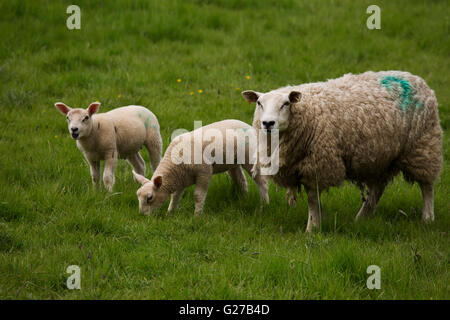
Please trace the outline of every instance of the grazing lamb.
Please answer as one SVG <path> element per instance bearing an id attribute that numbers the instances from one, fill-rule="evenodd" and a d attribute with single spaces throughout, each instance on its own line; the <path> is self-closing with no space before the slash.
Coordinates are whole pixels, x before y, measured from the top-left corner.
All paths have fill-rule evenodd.
<path id="1" fill-rule="evenodd" d="M 195 213 L 202 213 L 208 187 L 213 174 L 227 172 L 231 178 L 238 186 L 242 192 L 247 192 L 247 182 L 242 167 L 250 173 L 252 168 L 251 159 L 251 148 L 245 137 L 249 133 L 254 131 L 252 127 L 242 121 L 234 120 L 225 120 L 204 126 L 193 131 L 177 136 L 170 144 L 160 164 L 155 171 L 150 181 L 140 174 L 133 172 L 135 179 L 143 185 L 137 192 L 139 203 L 140 212 L 146 214 L 157 209 L 164 204 L 170 195 L 172 195 L 168 210 L 170 212 L 176 208 L 184 189 L 193 184 L 197 184 L 194 191 Z M 267 180 L 262 176 L 256 173 L 254 180 L 258 186 L 262 206 L 263 199 L 269 203 Z"/>
<path id="2" fill-rule="evenodd" d="M 152 168 L 156 170 L 161 158 L 162 142 L 158 120 L 154 114 L 146 108 L 141 106 L 127 106 L 118 108 L 105 113 L 96 114 L 100 106 L 98 102 L 91 103 L 87 109 L 73 109 L 60 102 L 54 105 L 66 117 L 70 134 L 76 141 L 78 149 L 82 152 L 89 164 L 92 181 L 95 187 L 99 186 L 100 176 L 100 160 L 105 160 L 105 166 L 103 180 L 105 187 L 111 192 L 115 181 L 114 174 L 118 158 L 127 159 L 135 171 L 141 174 L 145 175 L 145 163 L 138 151 L 145 145 L 149 153 Z"/>
<path id="3" fill-rule="evenodd" d="M 320 192 L 332 186 L 338 186 L 345 180 L 355 181 L 361 189 L 363 204 L 356 218 L 359 219 L 368 216 L 375 211 L 378 202 L 387 184 L 401 171 L 406 181 L 419 183 L 422 191 L 423 201 L 422 217 L 426 221 L 434 221 L 434 204 L 433 185 L 440 173 L 442 161 L 442 131 L 439 124 L 437 102 L 434 92 L 427 85 L 424 80 L 407 72 L 393 71 L 373 72 L 369 71 L 359 75 L 347 74 L 340 78 L 321 82 L 285 87 L 266 93 L 260 93 L 253 91 L 244 91 L 242 96 L 250 102 L 256 102 L 253 126 L 269 133 L 274 129 L 279 129 L 279 171 L 271 177 L 278 184 L 287 188 L 289 198 L 304 185 L 308 199 L 308 217 L 307 231 L 311 231 L 320 225 Z"/>

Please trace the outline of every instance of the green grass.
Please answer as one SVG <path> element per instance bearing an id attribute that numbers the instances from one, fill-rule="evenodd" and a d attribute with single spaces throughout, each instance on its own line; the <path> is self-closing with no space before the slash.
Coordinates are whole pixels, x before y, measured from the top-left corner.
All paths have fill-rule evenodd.
<path id="1" fill-rule="evenodd" d="M 450 223 L 449 211 L 450 75 L 450 27 L 447 1 L 377 1 L 382 10 L 381 30 L 367 30 L 365 10 L 373 1 L 239 1 L 235 0 L 121 1 L 79 1 L 82 13 L 81 30 L 69 31 L 66 27 L 66 8 L 73 1 L 0 1 L 0 183 L 0 299 L 186 298 L 251 299 L 450 299 L 449 237 Z M 387 188 L 373 219 L 355 224 L 354 218 L 361 204 L 358 189 L 349 183 L 323 194 L 322 199 L 327 216 L 320 232 L 310 236 L 304 233 L 307 217 L 306 197 L 302 194 L 295 208 L 287 207 L 283 190 L 270 186 L 271 204 L 259 215 L 256 185 L 251 180 L 248 197 L 239 196 L 226 175 L 215 176 L 210 186 L 203 217 L 195 218 L 192 187 L 184 196 L 176 213 L 165 217 L 166 204 L 156 216 L 145 217 L 138 214 L 137 187 L 128 164 L 121 162 L 116 173 L 115 194 L 92 191 L 88 166 L 68 134 L 64 119 L 52 105 L 60 100 L 73 107 L 86 107 L 94 100 L 102 101 L 101 112 L 129 104 L 148 106 L 159 118 L 165 149 L 173 131 L 178 128 L 192 129 L 194 119 L 208 123 L 226 118 L 236 118 L 251 124 L 253 110 L 239 94 L 244 88 L 265 91 L 286 85 L 325 80 L 347 73 L 389 69 L 406 70 L 423 77 L 438 96 L 441 124 L 445 132 L 443 173 L 436 184 L 435 223 L 426 226 L 420 219 L 421 197 L 418 185 L 407 185 L 400 176 Z M 67 290 L 65 269 L 74 263 L 82 269 L 82 290 Z M 381 290 L 368 290 L 366 268 L 373 264 L 381 267 Z"/>

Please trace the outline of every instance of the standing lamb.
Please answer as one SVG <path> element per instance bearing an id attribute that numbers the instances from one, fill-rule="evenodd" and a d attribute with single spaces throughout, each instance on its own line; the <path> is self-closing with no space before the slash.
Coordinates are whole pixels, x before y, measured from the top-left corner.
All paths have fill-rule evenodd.
<path id="1" fill-rule="evenodd" d="M 76 140 L 77 147 L 83 154 L 89 164 L 92 181 L 95 187 L 99 186 L 100 176 L 100 160 L 105 160 L 103 180 L 105 186 L 111 193 L 115 180 L 114 175 L 118 158 L 125 159 L 130 163 L 135 171 L 141 174 L 145 174 L 145 163 L 138 151 L 145 145 L 149 153 L 152 168 L 156 169 L 161 159 L 162 143 L 159 124 L 155 115 L 145 107 L 139 106 L 127 106 L 118 108 L 105 113 L 96 114 L 100 106 L 98 102 L 91 103 L 87 109 L 72 109 L 63 103 L 59 102 L 54 105 L 61 113 L 65 115 L 68 123 L 68 128 L 72 138 Z"/>
<path id="2" fill-rule="evenodd" d="M 172 195 L 168 210 L 170 212 L 176 208 L 185 188 L 196 183 L 194 192 L 195 212 L 197 214 L 202 212 L 210 181 L 213 174 L 227 172 L 231 178 L 238 186 L 242 192 L 247 192 L 247 182 L 242 167 L 250 174 L 253 165 L 251 163 L 252 156 L 251 145 L 246 139 L 253 130 L 251 126 L 239 120 L 223 120 L 177 136 L 170 144 L 160 164 L 150 180 L 140 174 L 133 172 L 135 179 L 143 185 L 137 192 L 139 203 L 140 212 L 146 214 L 162 206 L 171 194 Z M 257 173 L 254 178 L 260 192 L 260 204 L 262 207 L 263 199 L 269 203 L 267 179 Z"/>
<path id="3" fill-rule="evenodd" d="M 360 219 L 373 213 L 387 184 L 401 171 L 406 181 L 412 183 L 417 180 L 421 188 L 423 200 L 422 218 L 426 221 L 434 221 L 434 196 L 433 186 L 440 173 L 442 162 L 442 131 L 439 124 L 437 102 L 434 91 L 429 88 L 424 80 L 407 72 L 393 71 L 373 72 L 369 71 L 359 75 L 347 74 L 340 78 L 321 82 L 285 87 L 266 93 L 260 93 L 253 91 L 244 91 L 243 96 L 250 102 L 256 102 L 253 127 L 268 130 L 279 129 L 279 171 L 273 175 L 273 180 L 278 184 L 287 188 L 290 196 L 303 185 L 307 193 L 308 201 L 308 217 L 307 232 L 311 231 L 321 224 L 319 193 L 332 186 L 338 186 L 345 180 L 355 181 L 361 189 L 363 204 L 356 218 Z"/>

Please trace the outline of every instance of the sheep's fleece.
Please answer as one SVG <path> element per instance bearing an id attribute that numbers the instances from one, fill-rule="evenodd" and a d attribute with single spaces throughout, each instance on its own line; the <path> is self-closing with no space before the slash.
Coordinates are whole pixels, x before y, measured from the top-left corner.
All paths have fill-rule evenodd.
<path id="1" fill-rule="evenodd" d="M 259 105 L 264 97 L 279 96 L 279 101 L 289 100 L 289 94 L 296 91 L 298 99 L 289 103 L 288 122 L 286 128 L 280 128 L 279 137 L 279 171 L 272 177 L 276 184 L 286 187 L 289 193 L 304 186 L 308 196 L 308 210 L 309 214 L 307 232 L 320 225 L 321 213 L 318 193 L 332 186 L 339 186 L 345 179 L 357 183 L 361 190 L 363 205 L 356 218 L 368 216 L 374 211 L 386 185 L 401 171 L 408 182 L 418 181 L 422 190 L 423 200 L 422 216 L 425 221 L 434 221 L 433 183 L 439 176 L 442 163 L 442 132 L 438 117 L 438 104 L 434 91 L 430 89 L 422 78 L 403 71 L 390 71 L 374 72 L 370 71 L 358 75 L 347 74 L 342 77 L 324 82 L 312 83 L 285 87 L 266 93 L 244 91 L 243 95 L 250 102 L 257 102 L 253 124 L 254 128 L 261 129 L 261 118 L 264 111 Z"/>

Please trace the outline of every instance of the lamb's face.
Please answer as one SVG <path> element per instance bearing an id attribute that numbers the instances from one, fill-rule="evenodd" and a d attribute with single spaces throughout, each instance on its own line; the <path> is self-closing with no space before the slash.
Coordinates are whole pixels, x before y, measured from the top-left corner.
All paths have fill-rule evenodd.
<path id="1" fill-rule="evenodd" d="M 90 105 L 87 109 L 83 109 L 77 108 L 78 109 L 73 109 L 67 106 L 63 103 L 56 103 L 55 106 L 62 114 L 66 115 L 66 119 L 68 124 L 68 128 L 72 138 L 76 140 L 90 135 L 92 128 L 92 115 L 97 112 L 100 105 L 100 103 L 96 102 Z"/>
<path id="2" fill-rule="evenodd" d="M 66 119 L 68 124 L 68 128 L 72 138 L 76 140 L 87 136 L 91 133 L 92 125 L 92 120 L 87 111 L 83 109 L 73 109 L 67 113 Z"/>
<path id="3" fill-rule="evenodd" d="M 289 122 L 291 105 L 300 101 L 301 93 L 296 91 L 292 91 L 289 93 L 277 92 L 261 93 L 253 91 L 245 91 L 241 94 L 246 98 L 248 102 L 256 102 L 256 110 L 259 116 L 261 128 L 268 131 L 275 130 L 283 131 L 288 128 Z"/>
<path id="4" fill-rule="evenodd" d="M 142 187 L 138 189 L 137 194 L 138 199 L 139 203 L 139 210 L 141 214 L 148 215 L 156 210 L 162 206 L 166 202 L 169 197 L 169 193 L 161 188 L 162 182 L 162 176 L 158 176 L 154 177 L 150 180 L 132 171 L 137 181 L 141 183 Z"/>

